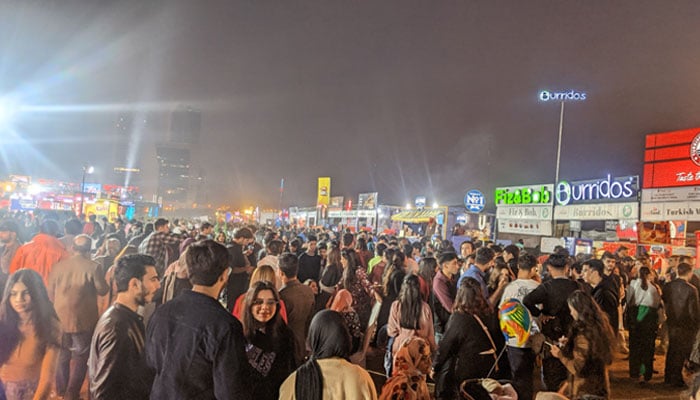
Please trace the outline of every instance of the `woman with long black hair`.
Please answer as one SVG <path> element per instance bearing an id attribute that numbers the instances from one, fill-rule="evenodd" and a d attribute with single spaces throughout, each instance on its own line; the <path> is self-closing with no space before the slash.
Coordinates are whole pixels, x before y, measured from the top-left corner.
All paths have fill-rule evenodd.
<path id="1" fill-rule="evenodd" d="M 45 399 L 49 397 L 55 373 L 61 334 L 59 321 L 53 306 L 48 297 L 47 291 L 40 275 L 31 269 L 22 269 L 11 275 L 8 279 L 0 306 L 0 381 L 4 383 L 6 399 L 11 400 Z"/>
<path id="2" fill-rule="evenodd" d="M 437 348 L 435 341 L 432 313 L 430 307 L 422 298 L 420 291 L 420 285 L 418 276 L 410 274 L 405 277 L 397 300 L 393 302 L 390 313 L 387 332 L 388 336 L 394 338 L 392 353 L 395 356 L 399 348 L 405 341 L 413 337 L 418 337 L 424 339 L 429 344 L 431 353 Z"/>
<path id="3" fill-rule="evenodd" d="M 452 313 L 448 321 L 443 338 L 439 343 L 438 350 L 434 358 L 433 367 L 436 383 L 436 398 L 441 399 L 452 399 L 459 398 L 458 387 L 462 381 L 474 379 L 474 383 L 464 388 L 474 399 L 490 399 L 489 394 L 476 381 L 482 378 L 505 378 L 509 376 L 508 357 L 498 357 L 505 345 L 505 340 L 500 328 L 497 314 L 484 297 L 479 282 L 473 278 L 467 277 L 462 280 L 455 299 Z"/>
<path id="4" fill-rule="evenodd" d="M 653 372 L 653 363 L 658 324 L 658 310 L 661 304 L 661 289 L 652 282 L 651 270 L 645 266 L 639 269 L 638 273 L 639 277 L 630 283 L 627 293 L 627 309 L 625 313 L 629 329 L 630 348 L 629 361 L 630 377 L 645 382 L 651 380 Z"/>
<path id="5" fill-rule="evenodd" d="M 610 388 L 608 368 L 613 359 L 613 346 L 615 335 L 606 315 L 591 296 L 582 291 L 578 290 L 570 295 L 567 301 L 573 320 L 569 333 L 564 340 L 561 348 L 555 344 L 551 346 L 552 356 L 559 359 L 569 372 L 568 379 L 558 394 L 542 392 L 537 395 L 537 399 L 560 398 L 562 392 L 569 399 L 577 399 L 586 397 L 607 399 L 610 395 Z"/>
<path id="6" fill-rule="evenodd" d="M 301 366 L 285 380 L 280 390 L 280 400 L 330 400 L 335 399 L 358 400 L 376 400 L 377 396 L 373 381 L 366 370 L 347 361 L 351 350 L 351 339 L 343 318 L 339 313 L 329 310 L 324 310 L 315 315 L 309 328 L 308 343 L 311 348 L 311 355 L 308 361 Z"/>
<path id="7" fill-rule="evenodd" d="M 348 290 L 352 296 L 353 301 L 352 306 L 359 316 L 362 330 L 365 331 L 367 327 L 372 305 L 373 295 L 373 290 L 363 269 L 358 266 L 355 260 L 357 259 L 356 253 L 351 249 L 346 249 L 341 252 L 341 262 L 343 269 L 343 274 L 340 283 L 340 288 Z"/>
<path id="8" fill-rule="evenodd" d="M 327 261 L 321 272 L 319 282 L 319 293 L 316 299 L 316 305 L 315 309 L 318 311 L 330 307 L 330 302 L 337 291 L 337 285 L 339 284 L 343 274 L 343 269 L 341 259 L 341 252 L 337 245 L 331 244 L 330 248 L 327 253 Z"/>
<path id="9" fill-rule="evenodd" d="M 385 327 L 388 321 L 392 304 L 397 299 L 406 274 L 405 269 L 405 257 L 403 253 L 393 249 L 388 249 L 384 252 L 390 264 L 385 268 L 381 289 L 375 293 L 376 300 L 381 302 L 380 310 L 378 315 L 377 324 L 378 329 Z"/>
<path id="10" fill-rule="evenodd" d="M 293 335 L 280 315 L 280 298 L 274 283 L 267 281 L 258 281 L 252 285 L 245 296 L 243 310 L 241 317 L 244 335 L 246 339 L 246 354 L 252 370 L 251 381 L 253 392 L 253 398 L 261 400 L 265 399 L 276 400 L 279 396 L 279 389 L 282 383 L 294 369 L 294 342 Z"/>
<path id="11" fill-rule="evenodd" d="M 432 257 L 423 257 L 419 263 L 419 270 L 418 275 L 420 279 L 421 294 L 423 295 L 423 300 L 431 304 L 433 295 L 432 290 L 433 280 L 437 272 L 438 264 L 436 258 Z"/>

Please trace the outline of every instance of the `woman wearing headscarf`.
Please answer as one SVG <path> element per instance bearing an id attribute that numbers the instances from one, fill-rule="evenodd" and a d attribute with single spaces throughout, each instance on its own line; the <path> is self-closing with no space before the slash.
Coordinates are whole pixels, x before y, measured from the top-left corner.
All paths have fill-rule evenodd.
<path id="1" fill-rule="evenodd" d="M 349 291 L 342 288 L 336 295 L 330 308 L 331 310 L 339 313 L 343 316 L 351 336 L 352 344 L 351 355 L 359 351 L 363 336 L 363 332 L 361 328 L 360 320 L 359 316 L 352 306 L 353 298 Z"/>
<path id="2" fill-rule="evenodd" d="M 430 345 L 423 339 L 417 337 L 413 337 L 402 344 L 395 355 L 393 363 L 393 370 L 392 377 L 385 382 L 379 400 L 390 400 L 397 399 L 412 400 L 431 399 L 427 384 L 426 379 L 431 367 L 431 354 Z"/>
<path id="3" fill-rule="evenodd" d="M 280 389 L 280 400 L 289 400 L 293 399 L 306 400 L 341 399 L 352 400 L 377 400 L 377 395 L 373 382 L 367 371 L 347 361 L 351 350 L 351 341 L 349 332 L 343 318 L 339 313 L 329 310 L 324 310 L 315 315 L 311 323 L 308 336 L 308 343 L 311 348 L 311 355 L 308 361 L 287 378 Z"/>

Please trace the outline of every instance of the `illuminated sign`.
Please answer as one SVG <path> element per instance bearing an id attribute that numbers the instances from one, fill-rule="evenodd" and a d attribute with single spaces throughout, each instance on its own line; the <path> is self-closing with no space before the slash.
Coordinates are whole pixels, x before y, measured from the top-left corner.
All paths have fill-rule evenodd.
<path id="1" fill-rule="evenodd" d="M 485 203 L 485 199 L 483 193 L 478 190 L 471 190 L 466 193 L 464 200 L 465 207 L 467 211 L 476 213 L 480 212 L 484 209 Z"/>
<path id="2" fill-rule="evenodd" d="M 558 205 L 565 205 L 577 203 L 601 203 L 627 201 L 631 199 L 636 199 L 639 188 L 637 176 L 629 176 L 612 178 L 609 174 L 605 178 L 592 180 L 568 182 L 569 181 L 560 181 L 555 188 L 555 198 Z"/>
<path id="3" fill-rule="evenodd" d="M 516 186 L 514 187 L 504 187 L 496 188 L 494 197 L 496 206 L 505 205 L 551 205 L 553 201 L 553 195 L 552 197 L 553 187 L 552 183 L 547 185 Z"/>
<path id="4" fill-rule="evenodd" d="M 539 99 L 542 101 L 565 101 L 570 100 L 579 101 L 586 100 L 587 94 L 584 92 L 578 92 L 573 90 L 562 92 L 555 92 L 544 90 L 539 93 Z"/>
<path id="5" fill-rule="evenodd" d="M 690 186 L 700 186 L 700 128 L 693 128 L 684 130 L 646 135 L 644 161 L 643 188 L 656 188 Z"/>

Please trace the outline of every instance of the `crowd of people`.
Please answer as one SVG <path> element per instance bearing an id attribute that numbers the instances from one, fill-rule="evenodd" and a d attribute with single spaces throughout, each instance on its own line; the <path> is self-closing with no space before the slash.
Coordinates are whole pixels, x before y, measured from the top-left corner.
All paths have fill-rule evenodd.
<path id="1" fill-rule="evenodd" d="M 643 384 L 653 378 L 656 351 L 666 351 L 664 383 L 675 388 L 690 385 L 690 398 L 698 400 L 700 360 L 700 283 L 688 257 L 670 257 L 661 272 L 653 268 L 645 256 L 628 255 L 625 247 L 597 258 L 588 254 L 571 255 L 561 247 L 546 255 L 514 243 L 505 247 L 474 239 L 458 243 L 428 237 L 416 240 L 345 230 L 201 223 L 182 220 L 114 221 L 38 218 L 13 213 L 0 221 L 0 399 L 79 399 L 86 380 L 91 399 L 459 399 L 607 399 L 611 396 L 609 370 L 615 352 L 629 353 L 629 378 Z M 503 336 L 498 311 L 506 303 L 519 303 L 532 321 L 525 341 Z M 367 355 L 384 355 L 384 371 L 368 371 Z"/>

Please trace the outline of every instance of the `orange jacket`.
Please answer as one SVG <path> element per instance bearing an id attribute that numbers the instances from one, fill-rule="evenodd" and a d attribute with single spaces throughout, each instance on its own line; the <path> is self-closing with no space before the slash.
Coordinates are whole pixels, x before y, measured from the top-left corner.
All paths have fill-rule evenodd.
<path id="1" fill-rule="evenodd" d="M 31 269 L 37 272 L 43 279 L 46 286 L 48 283 L 48 277 L 51 270 L 56 263 L 69 257 L 69 255 L 61 242 L 56 237 L 41 233 L 35 236 L 32 241 L 21 246 L 17 251 L 11 263 L 9 271 L 11 274 L 23 268 Z"/>

